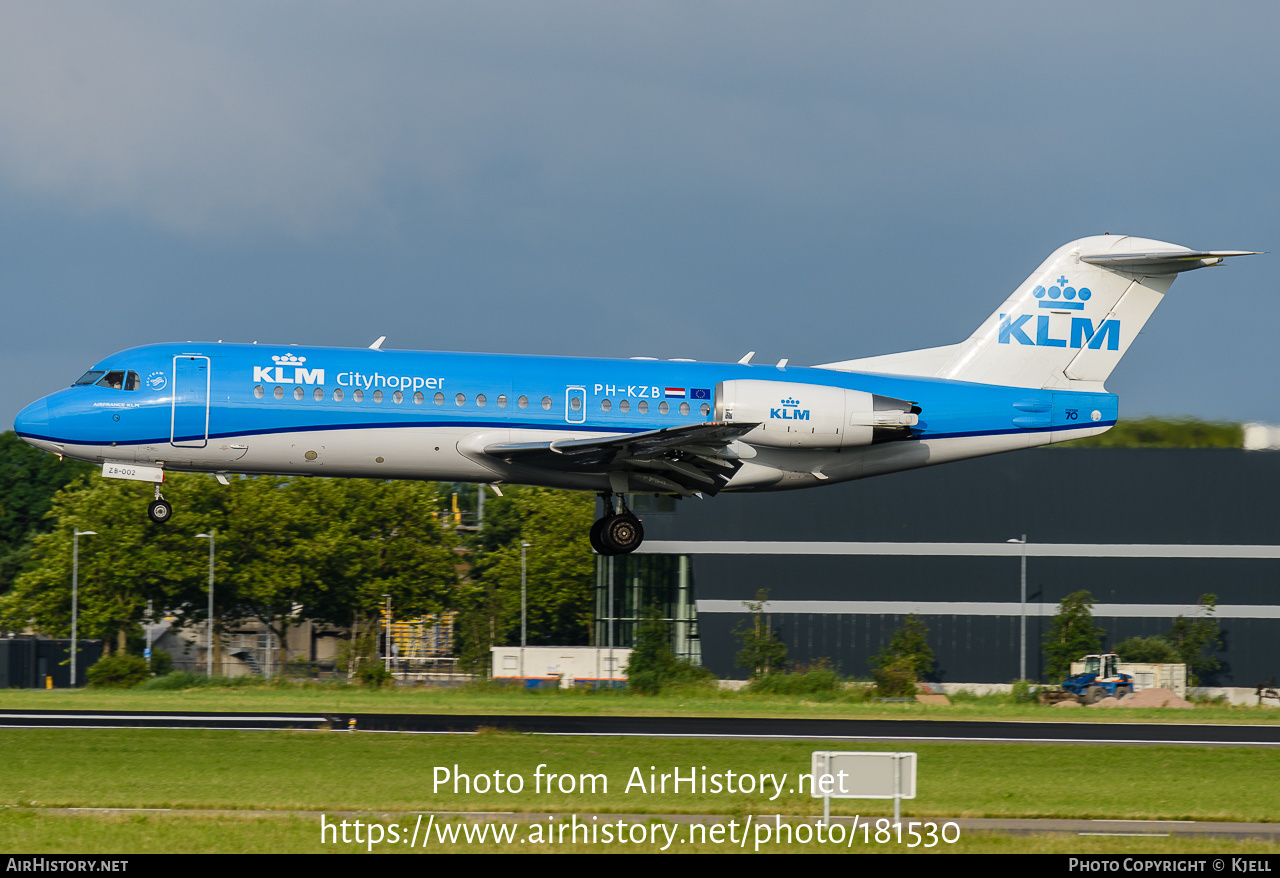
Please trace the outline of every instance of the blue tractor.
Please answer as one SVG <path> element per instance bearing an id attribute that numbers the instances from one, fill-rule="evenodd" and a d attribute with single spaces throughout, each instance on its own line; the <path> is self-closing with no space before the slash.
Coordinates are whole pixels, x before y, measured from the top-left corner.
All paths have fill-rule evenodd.
<path id="1" fill-rule="evenodd" d="M 1062 684 L 1062 690 L 1072 695 L 1079 701 L 1087 705 L 1095 703 L 1110 695 L 1119 698 L 1134 692 L 1134 680 L 1132 676 L 1118 671 L 1119 657 L 1114 653 L 1098 655 L 1088 655 L 1083 658 L 1084 668 L 1083 672 L 1068 677 Z"/>

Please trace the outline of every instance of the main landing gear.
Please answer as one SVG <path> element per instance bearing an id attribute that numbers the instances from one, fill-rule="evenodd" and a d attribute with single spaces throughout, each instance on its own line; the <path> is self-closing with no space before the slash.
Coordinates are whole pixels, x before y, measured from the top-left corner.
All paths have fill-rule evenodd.
<path id="1" fill-rule="evenodd" d="M 601 494 L 605 507 L 605 514 L 592 525 L 590 532 L 590 541 L 594 550 L 601 555 L 619 555 L 632 553 L 643 543 L 644 533 L 641 522 L 626 506 L 621 495 Z"/>
<path id="2" fill-rule="evenodd" d="M 148 515 L 151 520 L 156 523 L 164 523 L 168 521 L 172 514 L 172 507 L 163 497 L 160 491 L 159 483 L 155 488 L 155 499 L 149 506 L 148 511 Z"/>

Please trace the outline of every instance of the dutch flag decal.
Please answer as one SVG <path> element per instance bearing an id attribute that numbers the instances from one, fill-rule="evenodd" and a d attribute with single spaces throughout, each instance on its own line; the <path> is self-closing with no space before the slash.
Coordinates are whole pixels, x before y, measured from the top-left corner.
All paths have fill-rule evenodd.
<path id="1" fill-rule="evenodd" d="M 665 387 L 665 398 L 685 398 L 685 388 L 679 387 Z"/>

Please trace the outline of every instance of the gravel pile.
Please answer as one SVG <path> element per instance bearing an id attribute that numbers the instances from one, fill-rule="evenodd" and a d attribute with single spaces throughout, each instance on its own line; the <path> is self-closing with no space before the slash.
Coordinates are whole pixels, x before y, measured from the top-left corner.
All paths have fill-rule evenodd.
<path id="1" fill-rule="evenodd" d="M 1179 696 L 1171 690 L 1156 688 L 1152 688 L 1133 693 L 1120 700 L 1118 706 L 1137 708 L 1160 708 L 1193 709 L 1194 705 Z"/>

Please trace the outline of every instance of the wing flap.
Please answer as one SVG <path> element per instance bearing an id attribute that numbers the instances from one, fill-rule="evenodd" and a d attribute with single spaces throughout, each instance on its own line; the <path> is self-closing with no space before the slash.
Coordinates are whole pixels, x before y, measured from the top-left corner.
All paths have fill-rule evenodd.
<path id="1" fill-rule="evenodd" d="M 727 445 L 757 427 L 756 423 L 733 423 L 709 422 L 619 436 L 526 443 L 493 444 L 484 447 L 484 453 L 512 464 L 583 473 L 623 474 L 648 490 L 688 496 L 696 492 L 715 494 L 725 486 L 742 464 Z"/>

